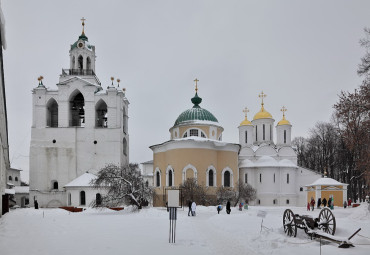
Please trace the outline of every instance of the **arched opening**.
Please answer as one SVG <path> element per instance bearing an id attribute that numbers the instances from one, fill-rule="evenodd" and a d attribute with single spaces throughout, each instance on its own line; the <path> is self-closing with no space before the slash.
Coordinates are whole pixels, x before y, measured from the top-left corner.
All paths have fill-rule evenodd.
<path id="1" fill-rule="evenodd" d="M 96 196 L 96 205 L 98 205 L 98 206 L 102 204 L 102 197 L 100 193 L 97 193 Z"/>
<path id="2" fill-rule="evenodd" d="M 168 186 L 171 187 L 173 186 L 172 180 L 173 176 L 172 170 L 169 170 L 168 175 Z"/>
<path id="3" fill-rule="evenodd" d="M 96 127 L 98 127 L 107 128 L 108 124 L 108 123 L 107 104 L 102 100 L 100 100 L 97 104 L 95 108 L 96 112 Z"/>
<path id="4" fill-rule="evenodd" d="M 261 172 L 259 178 L 260 176 L 259 180 L 260 178 L 260 183 L 262 183 L 262 175 Z"/>
<path id="5" fill-rule="evenodd" d="M 214 185 L 214 175 L 213 170 L 209 170 L 208 177 L 209 180 L 208 181 L 210 187 L 213 187 Z"/>
<path id="6" fill-rule="evenodd" d="M 224 176 L 224 187 L 230 187 L 230 173 L 229 171 L 225 171 Z"/>
<path id="7" fill-rule="evenodd" d="M 265 140 L 265 124 L 263 124 L 263 140 Z"/>
<path id="8" fill-rule="evenodd" d="M 58 190 L 58 183 L 59 182 L 55 181 L 53 183 L 53 188 L 54 190 Z"/>
<path id="9" fill-rule="evenodd" d="M 68 193 L 68 204 L 70 207 L 71 203 L 71 193 Z"/>
<path id="10" fill-rule="evenodd" d="M 9 178 L 9 181 L 12 181 L 12 176 L 9 176 L 8 180 Z"/>
<path id="11" fill-rule="evenodd" d="M 86 68 L 87 70 L 91 70 L 91 61 L 90 57 L 87 57 L 86 62 Z"/>
<path id="12" fill-rule="evenodd" d="M 274 184 L 276 180 L 275 177 L 275 172 L 273 178 Z"/>
<path id="13" fill-rule="evenodd" d="M 83 57 L 80 55 L 78 58 L 78 69 L 81 70 L 83 69 Z"/>
<path id="14" fill-rule="evenodd" d="M 18 177 L 15 177 L 15 181 L 17 182 L 18 181 Z"/>
<path id="15" fill-rule="evenodd" d="M 85 122 L 85 117 L 84 112 L 85 114 L 84 107 L 84 98 L 81 92 L 77 91 L 79 92 L 75 95 L 71 97 L 70 104 L 70 126 L 72 126 L 83 127 Z"/>
<path id="16" fill-rule="evenodd" d="M 289 172 L 287 175 L 287 184 L 289 184 Z"/>
<path id="17" fill-rule="evenodd" d="M 123 107 L 123 112 L 122 125 L 122 129 L 123 133 L 125 133 L 126 135 L 127 131 L 127 117 L 125 107 Z"/>
<path id="18" fill-rule="evenodd" d="M 258 130 L 256 125 L 255 129 L 256 133 L 256 137 L 255 138 L 257 142 L 258 139 Z"/>
<path id="19" fill-rule="evenodd" d="M 85 191 L 81 191 L 80 194 L 80 205 L 86 205 L 86 198 Z"/>
<path id="20" fill-rule="evenodd" d="M 160 187 L 160 174 L 158 170 L 156 173 L 156 187 Z"/>
<path id="21" fill-rule="evenodd" d="M 126 157 L 127 155 L 127 141 L 125 137 L 123 140 L 123 153 Z"/>
<path id="22" fill-rule="evenodd" d="M 54 100 L 56 99 L 51 98 L 47 104 L 47 126 L 50 127 L 58 127 L 58 103 Z"/>
<path id="23" fill-rule="evenodd" d="M 249 132 L 245 131 L 245 143 L 248 143 L 248 133 Z"/>

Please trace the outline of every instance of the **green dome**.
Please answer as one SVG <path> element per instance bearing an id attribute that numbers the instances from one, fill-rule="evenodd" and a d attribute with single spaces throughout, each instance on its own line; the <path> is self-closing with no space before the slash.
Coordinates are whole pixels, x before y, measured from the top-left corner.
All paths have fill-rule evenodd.
<path id="1" fill-rule="evenodd" d="M 218 124 L 218 121 L 214 115 L 207 110 L 200 107 L 199 104 L 200 104 L 202 100 L 202 99 L 196 94 L 191 100 L 194 105 L 193 108 L 187 110 L 181 113 L 176 120 L 174 126 L 184 123 L 200 121 L 206 121 L 217 122 Z"/>

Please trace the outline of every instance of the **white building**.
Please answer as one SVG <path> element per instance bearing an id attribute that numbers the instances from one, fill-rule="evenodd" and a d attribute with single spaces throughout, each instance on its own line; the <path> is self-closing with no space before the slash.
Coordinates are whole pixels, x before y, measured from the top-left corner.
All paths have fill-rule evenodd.
<path id="1" fill-rule="evenodd" d="M 125 96 L 125 90 L 120 90 L 118 81 L 118 86 L 110 85 L 105 91 L 95 73 L 95 46 L 91 45 L 83 30 L 77 41 L 72 44 L 69 52 L 70 60 L 70 68 L 62 70 L 56 90 L 47 89 L 43 84 L 43 77 L 39 77 L 39 84 L 33 91 L 33 120 L 31 132 L 30 159 L 30 204 L 37 200 L 40 207 L 55 207 L 67 205 L 67 198 L 64 186 L 86 172 L 95 173 L 108 163 L 123 165 L 128 164 L 129 155 L 128 116 L 128 101 Z"/>
<path id="2" fill-rule="evenodd" d="M 153 160 L 149 160 L 151 161 L 148 161 L 141 163 L 141 173 L 143 177 L 144 181 L 145 182 L 147 186 L 154 186 L 153 177 Z"/>
<path id="3" fill-rule="evenodd" d="M 6 106 L 5 89 L 4 76 L 3 55 L 3 51 L 6 47 L 5 34 L 5 22 L 1 7 L 0 5 L 0 216 L 8 211 L 8 196 L 5 192 L 6 188 L 6 180 L 7 182 L 6 173 L 7 169 L 9 169 L 10 165 L 9 160 L 8 137 L 7 115 Z"/>
<path id="4" fill-rule="evenodd" d="M 274 142 L 274 120 L 269 112 L 265 111 L 263 99 L 266 95 L 262 92 L 260 96 L 262 99 L 261 109 L 254 117 L 252 121 L 247 120 L 247 115 L 248 109 L 244 109 L 245 115 L 245 120 L 239 125 L 239 142 L 242 147 L 239 154 L 239 170 L 240 178 L 254 187 L 257 191 L 257 199 L 250 204 L 269 206 L 277 205 L 281 206 L 285 205 L 302 206 L 306 206 L 306 194 L 304 190 L 304 186 L 320 178 L 322 175 L 311 170 L 297 166 L 297 156 L 291 144 L 291 136 L 292 126 L 289 121 L 285 119 L 285 107 L 282 108 L 283 116 L 282 120 L 276 125 L 276 145 Z"/>

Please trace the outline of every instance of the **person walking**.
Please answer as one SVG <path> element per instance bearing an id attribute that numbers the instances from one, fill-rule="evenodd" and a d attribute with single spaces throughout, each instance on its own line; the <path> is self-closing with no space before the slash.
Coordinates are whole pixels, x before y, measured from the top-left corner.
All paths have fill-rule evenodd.
<path id="1" fill-rule="evenodd" d="M 219 214 L 222 208 L 222 207 L 223 206 L 219 205 L 218 204 L 217 209 L 218 214 Z"/>
<path id="2" fill-rule="evenodd" d="M 315 203 L 315 199 L 313 198 L 311 198 L 311 210 L 314 211 Z"/>
<path id="3" fill-rule="evenodd" d="M 327 202 L 326 198 L 323 198 L 322 203 L 325 208 L 327 204 Z"/>
<path id="4" fill-rule="evenodd" d="M 319 198 L 317 202 L 317 209 L 321 209 L 321 198 Z"/>
<path id="5" fill-rule="evenodd" d="M 231 210 L 230 203 L 229 199 L 226 205 L 226 210 L 227 214 L 230 214 Z"/>
<path id="6" fill-rule="evenodd" d="M 328 207 L 331 208 L 332 198 L 330 197 L 328 201 Z"/>
<path id="7" fill-rule="evenodd" d="M 194 202 L 192 202 L 191 207 L 192 216 L 196 216 L 196 203 Z"/>
<path id="8" fill-rule="evenodd" d="M 240 201 L 239 206 L 239 211 L 243 211 L 242 210 L 243 205 Z"/>
<path id="9" fill-rule="evenodd" d="M 188 215 L 189 217 L 192 211 L 191 208 L 192 207 L 192 203 L 189 199 L 188 203 L 189 211 L 188 210 Z"/>
<path id="10" fill-rule="evenodd" d="M 308 202 L 307 205 L 307 211 L 310 211 L 310 202 Z"/>
<path id="11" fill-rule="evenodd" d="M 350 207 L 352 203 L 351 197 L 350 199 L 349 197 L 348 203 L 348 207 Z"/>

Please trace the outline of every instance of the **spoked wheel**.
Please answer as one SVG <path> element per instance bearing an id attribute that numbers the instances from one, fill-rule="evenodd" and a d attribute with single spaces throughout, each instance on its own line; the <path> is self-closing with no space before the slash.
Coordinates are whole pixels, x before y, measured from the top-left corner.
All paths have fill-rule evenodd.
<path id="1" fill-rule="evenodd" d="M 335 234 L 336 226 L 336 221 L 332 211 L 327 208 L 325 208 L 321 210 L 319 216 L 319 228 L 320 228 L 325 232 L 329 234 L 334 235 Z"/>
<path id="2" fill-rule="evenodd" d="M 291 210 L 290 209 L 286 209 L 283 216 L 283 220 L 284 232 L 289 236 L 291 236 L 296 237 L 297 231 L 296 220 L 295 216 Z"/>

